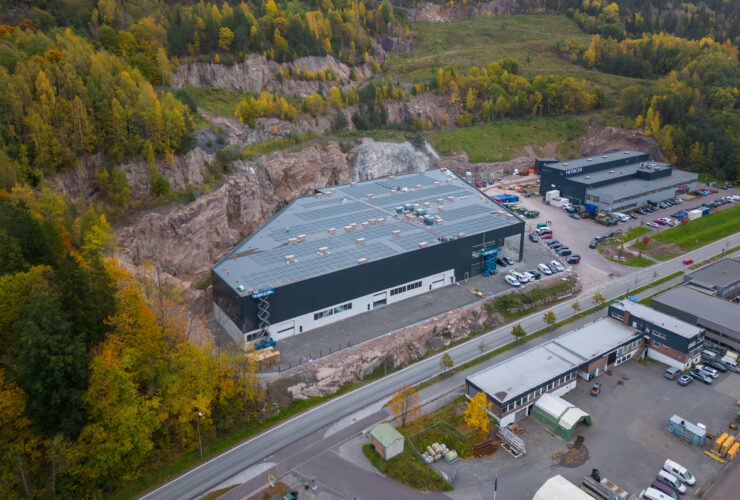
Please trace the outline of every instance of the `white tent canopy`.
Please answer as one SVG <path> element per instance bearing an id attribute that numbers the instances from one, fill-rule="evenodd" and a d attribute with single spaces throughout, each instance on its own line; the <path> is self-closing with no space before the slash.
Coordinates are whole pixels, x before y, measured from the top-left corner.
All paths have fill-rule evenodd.
<path id="1" fill-rule="evenodd" d="M 592 497 L 564 478 L 560 475 L 556 475 L 547 480 L 537 491 L 533 497 L 533 500 L 593 500 Z"/>
<path id="2" fill-rule="evenodd" d="M 561 398 L 549 393 L 544 393 L 535 404 L 558 420 L 559 425 L 565 429 L 570 430 L 584 417 L 589 417 L 589 414 Z"/>

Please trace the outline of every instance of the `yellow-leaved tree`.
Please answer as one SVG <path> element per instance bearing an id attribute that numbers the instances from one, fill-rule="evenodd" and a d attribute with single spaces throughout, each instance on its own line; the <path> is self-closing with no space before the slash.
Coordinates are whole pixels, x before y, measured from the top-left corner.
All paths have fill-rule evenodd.
<path id="1" fill-rule="evenodd" d="M 419 415 L 421 410 L 418 404 L 418 395 L 413 388 L 409 386 L 405 386 L 397 391 L 393 396 L 390 402 L 390 406 L 395 416 L 401 420 L 401 426 L 404 427 L 407 419 L 412 418 Z"/>
<path id="2" fill-rule="evenodd" d="M 472 428 L 478 430 L 483 434 L 487 433 L 490 420 L 487 411 L 490 411 L 492 404 L 487 398 L 485 393 L 481 391 L 476 394 L 468 403 L 466 410 L 464 412 L 464 419 L 467 425 Z"/>

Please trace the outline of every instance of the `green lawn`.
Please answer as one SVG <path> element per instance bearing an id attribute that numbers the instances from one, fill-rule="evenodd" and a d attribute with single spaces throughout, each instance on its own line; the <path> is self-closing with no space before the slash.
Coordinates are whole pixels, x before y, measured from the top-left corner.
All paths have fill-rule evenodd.
<path id="1" fill-rule="evenodd" d="M 428 140 L 442 156 L 461 150 L 466 152 L 470 161 L 474 163 L 504 161 L 510 160 L 514 151 L 518 157 L 524 154 L 519 148 L 525 145 L 532 144 L 543 146 L 552 141 L 570 141 L 585 134 L 585 125 L 583 119 L 571 116 L 543 117 L 531 119 L 519 119 L 503 120 L 481 125 L 459 128 L 425 134 Z"/>
<path id="2" fill-rule="evenodd" d="M 437 67 L 450 66 L 462 72 L 474 65 L 482 66 L 496 60 L 510 57 L 520 62 L 522 75 L 531 76 L 540 73 L 566 74 L 589 80 L 603 87 L 607 94 L 613 95 L 626 86 L 642 80 L 589 71 L 574 65 L 560 56 L 555 49 L 557 41 L 573 38 L 582 43 L 589 44 L 590 35 L 580 30 L 576 24 L 565 16 L 543 15 L 517 15 L 513 16 L 482 17 L 445 23 L 416 22 L 412 28 L 419 34 L 416 38 L 416 50 L 407 54 L 392 54 L 389 61 L 384 67 L 384 76 L 399 77 L 407 81 L 424 82 L 435 76 Z"/>
<path id="3" fill-rule="evenodd" d="M 626 232 L 616 236 L 601 244 L 610 245 L 616 245 L 629 242 L 638 238 L 652 231 L 651 229 L 643 226 L 639 226 L 629 230 Z M 633 245 L 639 248 L 644 248 L 644 244 L 640 242 Z"/>
<path id="4" fill-rule="evenodd" d="M 709 215 L 667 230 L 655 235 L 654 239 L 675 243 L 685 251 L 689 251 L 737 232 L 740 227 L 740 205 L 739 205 Z"/>
<path id="5" fill-rule="evenodd" d="M 372 447 L 371 443 L 366 443 L 363 447 L 362 451 L 374 467 L 399 482 L 413 488 L 422 490 L 449 491 L 453 489 L 439 474 L 421 460 L 410 448 L 409 444 L 404 442 L 404 452 L 386 461 L 381 461 L 381 457 Z"/>

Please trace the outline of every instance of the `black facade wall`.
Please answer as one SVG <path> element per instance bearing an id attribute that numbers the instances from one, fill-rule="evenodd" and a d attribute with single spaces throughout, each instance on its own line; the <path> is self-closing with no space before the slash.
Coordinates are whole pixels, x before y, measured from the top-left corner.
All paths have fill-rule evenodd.
<path id="1" fill-rule="evenodd" d="M 696 316 L 685 311 L 663 303 L 652 299 L 650 305 L 654 309 L 677 318 L 688 323 L 693 325 L 697 325 L 698 319 Z"/>
<path id="2" fill-rule="evenodd" d="M 684 337 L 669 330 L 664 327 L 630 314 L 630 328 L 636 321 L 636 329 L 647 334 L 655 341 L 659 342 L 680 352 L 686 354 L 697 347 L 695 344 L 690 350 L 689 345 L 699 339 L 700 334 L 690 338 Z M 614 314 L 623 315 L 624 312 L 611 306 L 609 314 L 617 319 L 620 319 Z M 657 332 L 665 336 L 665 339 L 655 334 Z"/>
<path id="3" fill-rule="evenodd" d="M 214 301 L 235 324 L 239 326 L 244 315 L 243 310 L 243 301 L 235 291 L 215 272 L 211 270 L 212 289 Z"/>
<path id="4" fill-rule="evenodd" d="M 523 233 L 525 226 L 524 221 L 507 227 L 408 252 L 378 261 L 373 261 L 331 273 L 276 288 L 274 294 L 269 296 L 270 323 L 275 324 L 297 316 L 321 310 L 332 305 L 345 303 L 359 297 L 390 288 L 454 268 L 456 280 L 464 279 L 465 273 L 471 273 L 472 257 L 472 248 L 485 243 L 494 243 L 500 239 L 517 234 Z M 249 331 L 257 328 L 257 300 L 247 296 L 242 298 L 242 308 L 244 331 Z M 214 300 L 216 297 L 216 289 L 214 285 Z"/>

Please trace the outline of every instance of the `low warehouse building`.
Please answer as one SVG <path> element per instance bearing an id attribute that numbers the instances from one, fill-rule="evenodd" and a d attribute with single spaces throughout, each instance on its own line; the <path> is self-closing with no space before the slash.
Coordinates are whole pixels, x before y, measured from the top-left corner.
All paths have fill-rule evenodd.
<path id="1" fill-rule="evenodd" d="M 382 423 L 373 428 L 370 434 L 372 444 L 383 459 L 387 460 L 396 456 L 402 453 L 404 449 L 404 437 L 391 425 L 387 423 Z"/>
<path id="2" fill-rule="evenodd" d="M 532 417 L 554 433 L 566 440 L 570 440 L 577 424 L 582 422 L 586 425 L 591 426 L 592 422 L 589 414 L 578 408 L 561 398 L 552 394 L 544 393 L 537 401 L 534 405 L 531 412 Z"/>
<path id="3" fill-rule="evenodd" d="M 234 338 L 248 343 L 266 334 L 278 340 L 445 286 L 478 274 L 489 273 L 495 268 L 496 252 L 504 247 L 505 238 L 513 237 L 518 244 L 521 261 L 524 241 L 524 221 L 448 170 L 440 169 L 318 189 L 314 195 L 295 199 L 260 229 L 230 252 L 212 268 L 214 317 Z"/>
<path id="4" fill-rule="evenodd" d="M 695 189 L 698 174 L 675 169 L 669 164 L 650 161 L 648 154 L 636 151 L 618 151 L 607 154 L 540 165 L 541 176 L 540 195 L 544 198 L 549 190 L 559 190 L 559 196 L 570 200 L 574 204 L 593 204 L 598 211 L 607 213 L 629 210 L 652 203 L 658 203 Z"/>
<path id="5" fill-rule="evenodd" d="M 547 480 L 535 493 L 532 500 L 593 500 L 593 498 L 578 487 L 560 475 L 556 475 Z"/>
<path id="6" fill-rule="evenodd" d="M 694 290 L 686 286 L 680 286 L 665 292 L 651 299 L 651 306 L 655 309 L 696 326 L 704 330 L 706 343 L 720 346 L 738 352 L 740 348 L 740 306 L 729 301 Z"/>
<path id="7" fill-rule="evenodd" d="M 701 268 L 693 272 L 684 275 L 684 283 L 691 288 L 699 291 L 725 299 L 731 299 L 740 293 L 740 261 L 730 258 L 724 258 Z"/>
<path id="8" fill-rule="evenodd" d="M 609 306 L 608 315 L 644 333 L 646 343 L 648 347 L 647 356 L 673 367 L 683 370 L 700 361 L 700 357 L 704 342 L 704 329 L 660 311 L 629 300 L 616 301 Z"/>
<path id="9" fill-rule="evenodd" d="M 485 392 L 492 405 L 491 412 L 504 426 L 529 415 L 532 406 L 542 394 L 563 395 L 576 387 L 577 377 L 588 380 L 633 357 L 642 343 L 641 333 L 619 321 L 607 317 L 593 322 L 474 374 L 466 378 L 466 396 L 471 398 L 480 391 Z"/>

